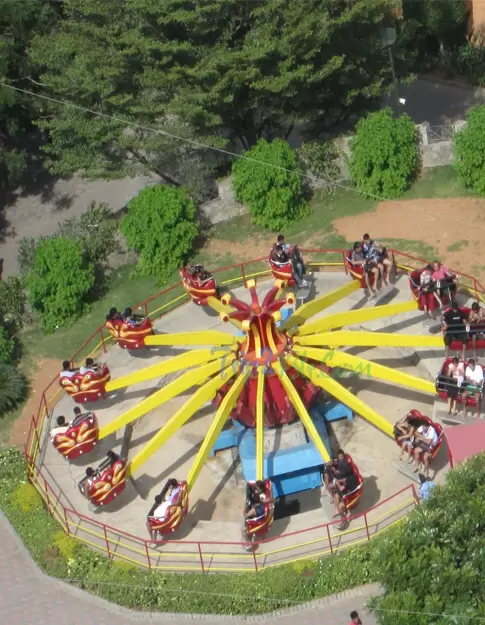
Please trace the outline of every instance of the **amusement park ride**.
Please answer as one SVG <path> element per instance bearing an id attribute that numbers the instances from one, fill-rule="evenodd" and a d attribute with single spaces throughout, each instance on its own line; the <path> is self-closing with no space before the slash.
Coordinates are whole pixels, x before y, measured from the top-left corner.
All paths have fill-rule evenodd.
<path id="1" fill-rule="evenodd" d="M 101 427 L 92 412 L 82 415 L 65 433 L 54 436 L 53 445 L 68 461 L 88 453 L 101 441 L 164 403 L 192 389 L 190 396 L 143 448 L 131 458 L 112 458 L 95 471 L 85 492 L 92 503 L 98 506 L 107 505 L 122 492 L 127 478 L 138 473 L 144 463 L 207 403 L 211 402 L 218 408 L 185 481 L 179 481 L 177 494 L 163 519 L 149 518 L 150 531 L 165 536 L 179 528 L 189 510 L 189 495 L 206 461 L 214 450 L 224 448 L 225 426 L 230 418 L 235 431 L 240 432 L 239 443 L 249 495 L 253 481 L 263 482 L 265 495 L 261 516 L 245 520 L 245 538 L 251 542 L 267 533 L 273 521 L 274 499 L 285 492 L 285 484 L 275 470 L 276 462 L 265 457 L 265 436 L 275 428 L 285 428 L 299 419 L 307 436 L 307 448 L 318 454 L 318 474 L 321 486 L 322 467 L 332 459 L 324 419 L 313 411 L 321 389 L 347 407 L 350 419 L 355 412 L 389 437 L 395 437 L 393 424 L 343 386 L 334 374 L 335 368 L 365 371 L 370 377 L 432 395 L 437 393 L 436 384 L 342 351 L 340 347 L 443 347 L 443 339 L 438 336 L 420 336 L 344 329 L 364 322 L 392 317 L 418 309 L 417 300 L 322 315 L 323 311 L 363 286 L 358 268 L 352 268 L 351 280 L 343 286 L 306 303 L 284 319 L 282 310 L 294 306 L 295 294 L 285 291 L 292 278 L 279 268 L 273 268 L 274 284 L 260 301 L 254 281 L 247 281 L 248 302 L 225 293 L 220 299 L 214 278 L 205 276 L 202 281 L 184 268 L 181 272 L 182 282 L 192 300 L 219 313 L 220 319 L 233 327 L 234 333 L 212 330 L 155 335 L 148 320 L 135 324 L 107 322 L 107 328 L 121 347 L 132 349 L 155 346 L 199 346 L 181 354 L 117 379 L 111 379 L 106 368 L 78 383 L 79 389 L 88 382 L 96 392 L 83 395 L 82 401 L 89 401 L 119 389 L 174 373 L 178 376 L 138 404 Z M 306 465 L 297 449 L 283 450 L 285 469 L 299 474 L 316 469 Z M 352 463 L 358 487 L 344 496 L 348 510 L 357 504 L 365 486 L 357 467 Z M 79 402 L 79 392 L 60 380 L 63 388 Z M 432 457 L 437 453 L 442 438 L 441 425 L 432 423 L 440 437 Z M 292 483 L 293 492 L 309 488 Z"/>

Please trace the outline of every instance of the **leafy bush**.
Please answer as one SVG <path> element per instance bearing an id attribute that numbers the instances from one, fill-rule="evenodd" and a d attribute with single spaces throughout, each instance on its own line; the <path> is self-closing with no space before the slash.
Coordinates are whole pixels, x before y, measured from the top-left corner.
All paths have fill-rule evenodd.
<path id="1" fill-rule="evenodd" d="M 36 249 L 38 244 L 38 240 L 32 237 L 22 237 L 20 240 L 17 255 L 17 260 L 19 267 L 20 276 L 24 278 L 30 273 L 34 265 Z"/>
<path id="2" fill-rule="evenodd" d="M 32 307 L 39 313 L 42 325 L 46 332 L 52 332 L 58 327 L 68 324 L 80 316 L 86 309 L 86 301 L 95 281 L 94 266 L 87 261 L 80 242 L 73 241 L 66 237 L 54 237 L 41 240 L 36 248 L 34 265 L 27 278 L 28 296 Z"/>
<path id="3" fill-rule="evenodd" d="M 355 135 L 350 144 L 351 153 L 350 164 L 351 175 L 359 191 L 367 194 L 389 198 L 399 197 L 409 186 L 417 171 L 419 160 L 415 126 L 409 116 L 403 114 L 394 119 L 392 109 L 388 108 L 371 114 L 358 122 Z"/>
<path id="4" fill-rule="evenodd" d="M 290 565 L 264 570 L 256 575 L 242 575 L 238 577 L 236 587 L 234 574 L 203 575 L 199 574 L 176 574 L 144 570 L 122 562 L 114 562 L 79 543 L 74 548 L 73 539 L 59 535 L 59 527 L 44 508 L 32 512 L 24 512 L 15 502 L 19 485 L 25 483 L 25 468 L 22 456 L 17 450 L 0 451 L 0 506 L 31 552 L 35 560 L 53 575 L 82 582 L 82 587 L 109 600 L 129 608 L 142 610 L 214 614 L 246 614 L 268 612 L 345 590 L 359 584 L 376 580 L 376 572 L 372 565 L 372 549 L 368 546 L 343 552 L 337 556 L 325 558 L 317 562 L 305 563 L 304 567 Z"/>
<path id="5" fill-rule="evenodd" d="M 455 140 L 454 144 L 455 156 L 454 164 L 457 175 L 459 179 L 466 187 L 471 189 L 475 193 L 481 195 L 485 195 L 485 106 L 477 106 L 470 111 L 467 117 L 467 126 L 455 135 Z"/>
<path id="6" fill-rule="evenodd" d="M 34 486 L 28 483 L 20 483 L 11 494 L 11 503 L 25 513 L 36 511 L 42 507 L 42 498 Z"/>
<path id="7" fill-rule="evenodd" d="M 136 271 L 141 275 L 156 275 L 163 284 L 184 263 L 192 249 L 198 233 L 197 215 L 195 205 L 183 189 L 162 185 L 155 185 L 144 188 L 128 205 L 128 213 L 122 222 L 121 228 L 128 246 L 140 254 Z"/>
<path id="8" fill-rule="evenodd" d="M 4 326 L 0 325 L 0 363 L 8 363 L 12 362 L 14 354 L 15 348 L 15 340 L 9 334 L 7 330 Z"/>
<path id="9" fill-rule="evenodd" d="M 15 330 L 20 328 L 23 324 L 26 304 L 27 299 L 23 282 L 18 276 L 12 276 L 0 281 L 0 318 Z"/>
<path id="10" fill-rule="evenodd" d="M 333 182 L 338 180 L 341 175 L 341 169 L 339 161 L 341 154 L 334 141 L 329 141 L 325 142 L 319 141 L 311 141 L 303 144 L 297 151 L 298 157 L 303 169 L 310 175 L 325 181 Z M 329 184 L 329 188 L 333 185 Z"/>
<path id="11" fill-rule="evenodd" d="M 443 614 L 459 614 L 461 619 L 470 623 L 483 617 L 483 588 L 482 581 L 485 574 L 485 561 L 483 557 L 483 537 L 485 530 L 485 455 L 481 453 L 447 474 L 447 485 L 434 489 L 429 500 L 378 545 L 375 556 L 385 589 L 385 596 L 375 601 L 375 607 L 380 608 L 379 617 L 380 625 L 420 625 L 425 623 L 450 621 L 424 617 L 424 613 Z M 401 610 L 410 611 L 416 613 L 396 614 Z"/>
<path id="12" fill-rule="evenodd" d="M 24 376 L 13 366 L 9 364 L 0 363 L 0 416 L 4 414 L 8 411 L 16 407 L 19 403 L 25 399 L 27 392 L 27 382 Z"/>
<path id="13" fill-rule="evenodd" d="M 303 197 L 302 182 L 298 168 L 296 154 L 290 147 L 286 141 L 279 139 L 270 142 L 260 139 L 255 146 L 245 153 L 245 158 L 237 159 L 232 166 L 233 184 L 236 199 L 247 205 L 254 224 L 273 230 L 282 230 L 290 224 L 310 214 L 310 207 Z"/>

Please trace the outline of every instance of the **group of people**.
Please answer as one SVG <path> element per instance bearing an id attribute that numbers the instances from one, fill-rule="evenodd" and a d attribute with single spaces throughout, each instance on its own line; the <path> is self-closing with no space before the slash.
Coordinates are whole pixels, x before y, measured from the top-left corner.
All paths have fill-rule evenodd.
<path id="1" fill-rule="evenodd" d="M 431 313 L 435 306 L 432 304 L 437 303 L 440 309 L 443 309 L 443 300 L 445 296 L 451 301 L 456 293 L 457 287 L 457 276 L 436 259 L 432 264 L 428 264 L 422 271 L 420 276 L 419 291 L 419 300 L 421 308 L 424 310 L 426 315 L 431 316 Z"/>
<path id="2" fill-rule="evenodd" d="M 160 494 L 156 495 L 154 499 L 154 502 L 147 515 L 147 519 L 153 518 L 159 520 L 164 520 L 166 517 L 169 510 L 172 506 L 177 505 L 175 502 L 176 498 L 180 495 L 181 490 L 178 481 L 174 478 L 170 478 L 165 485 Z M 153 540 L 156 538 L 156 533 L 151 527 L 150 523 L 147 521 L 148 530 Z"/>
<path id="3" fill-rule="evenodd" d="M 335 516 L 341 518 L 340 529 L 345 524 L 348 512 L 345 500 L 345 496 L 356 490 L 359 484 L 358 477 L 352 465 L 347 458 L 347 456 L 343 450 L 339 449 L 334 459 L 329 463 L 324 466 L 324 481 L 327 492 L 333 500 L 335 506 L 336 512 Z"/>
<path id="4" fill-rule="evenodd" d="M 305 278 L 306 270 L 303 259 L 297 245 L 286 244 L 284 235 L 279 234 L 270 254 L 270 258 L 273 263 L 278 266 L 284 266 L 291 262 L 292 270 L 292 275 L 294 280 L 298 287 L 302 288 L 307 287 L 309 283 Z"/>
<path id="5" fill-rule="evenodd" d="M 409 464 L 414 463 L 414 472 L 418 474 L 423 463 L 427 479 L 429 477 L 430 461 L 434 450 L 439 440 L 438 434 L 433 426 L 427 423 L 420 425 L 417 424 L 415 419 L 407 415 L 405 418 L 395 424 L 394 429 L 395 440 L 401 445 L 401 459 L 407 454 Z"/>
<path id="6" fill-rule="evenodd" d="M 475 399 L 476 413 L 476 417 L 480 417 L 480 411 L 482 391 L 484 380 L 484 375 L 483 368 L 476 363 L 474 359 L 469 359 L 467 366 L 456 357 L 453 357 L 446 370 L 440 377 L 439 383 L 445 386 L 448 399 L 448 414 L 458 415 L 457 402 L 458 395 L 461 393 L 462 399 L 462 413 L 465 418 L 467 411 L 467 402 L 469 397 Z"/>
<path id="7" fill-rule="evenodd" d="M 266 504 L 273 503 L 273 498 L 265 493 L 265 484 L 263 480 L 258 480 L 253 484 L 249 484 L 248 495 L 244 514 L 245 520 L 255 519 L 263 516 L 264 514 Z"/>
<path id="8" fill-rule="evenodd" d="M 391 265 L 387 249 L 378 242 L 371 239 L 369 234 L 365 233 L 360 241 L 354 243 L 350 259 L 353 265 L 362 267 L 366 284 L 372 298 L 376 297 L 382 287 L 387 287 L 389 284 L 389 277 Z M 379 288 L 379 279 L 381 285 Z"/>
<path id="9" fill-rule="evenodd" d="M 94 481 L 109 467 L 111 467 L 118 461 L 122 459 L 116 452 L 109 450 L 107 454 L 107 459 L 95 469 L 91 466 L 86 468 L 85 477 L 80 481 L 79 488 L 80 492 L 87 498 L 89 498 L 89 490 Z"/>
<path id="10" fill-rule="evenodd" d="M 480 306 L 478 302 L 473 303 L 468 314 L 460 309 L 457 302 L 453 301 L 448 309 L 444 311 L 442 325 L 444 340 L 446 348 L 446 356 L 448 359 L 450 347 L 453 342 L 459 342 L 462 347 L 462 359 L 465 360 L 466 348 L 470 338 L 472 342 L 473 357 L 476 361 L 477 340 L 485 335 L 485 310 Z"/>
<path id="11" fill-rule="evenodd" d="M 99 365 L 91 358 L 86 358 L 84 365 L 78 368 L 73 367 L 70 361 L 66 360 L 62 362 L 62 368 L 60 374 L 60 378 L 71 378 L 77 374 L 84 375 L 88 373 L 95 373 L 99 371 Z"/>
<path id="12" fill-rule="evenodd" d="M 70 429 L 68 428 L 74 427 L 80 423 L 89 413 L 84 413 L 78 405 L 73 409 L 74 417 L 71 421 L 67 421 L 65 415 L 59 415 L 56 419 L 56 425 L 51 429 L 50 434 L 51 442 L 59 434 L 64 434 Z"/>
<path id="13" fill-rule="evenodd" d="M 202 264 L 197 264 L 193 266 L 188 262 L 184 267 L 184 271 L 189 275 L 191 279 L 196 280 L 199 282 L 204 282 L 208 280 L 212 277 L 210 272 L 204 268 Z"/>
<path id="14" fill-rule="evenodd" d="M 135 326 L 139 325 L 143 321 L 145 317 L 144 315 L 140 315 L 134 314 L 132 308 L 128 307 L 125 309 L 124 313 L 120 313 L 115 307 L 111 307 L 106 317 L 106 322 L 112 322 L 110 323 L 120 322 Z"/>

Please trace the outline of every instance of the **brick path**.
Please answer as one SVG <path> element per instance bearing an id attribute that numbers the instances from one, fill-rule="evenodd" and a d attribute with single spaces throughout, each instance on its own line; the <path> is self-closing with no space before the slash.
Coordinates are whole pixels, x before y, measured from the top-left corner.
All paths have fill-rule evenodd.
<path id="1" fill-rule="evenodd" d="M 56 580 L 46 577 L 32 561 L 27 551 L 0 511 L 0 623 L 11 625 L 94 625 L 127 625 L 147 621 L 180 625 L 191 621 L 208 625 L 227 623 L 253 623 L 287 625 L 348 625 L 350 610 L 358 609 L 365 625 L 376 625 L 375 619 L 366 612 L 363 606 L 369 597 L 379 592 L 378 586 L 372 585 L 366 586 L 297 608 L 259 617 L 240 618 L 227 616 L 217 617 L 190 615 L 132 613 L 128 610 L 115 606 Z"/>

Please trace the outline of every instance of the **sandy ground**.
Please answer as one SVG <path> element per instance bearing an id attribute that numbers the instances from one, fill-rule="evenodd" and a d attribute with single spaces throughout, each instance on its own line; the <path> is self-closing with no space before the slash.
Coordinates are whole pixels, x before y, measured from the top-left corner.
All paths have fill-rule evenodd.
<path id="1" fill-rule="evenodd" d="M 440 260 L 452 268 L 473 275 L 479 279 L 485 279 L 485 259 L 481 254 L 485 232 L 485 199 L 465 198 L 440 199 L 436 198 L 386 202 L 380 203 L 375 212 L 336 219 L 333 223 L 337 232 L 351 241 L 360 239 L 364 232 L 369 232 L 373 238 L 384 241 L 397 238 L 424 242 L 434 247 Z"/>

